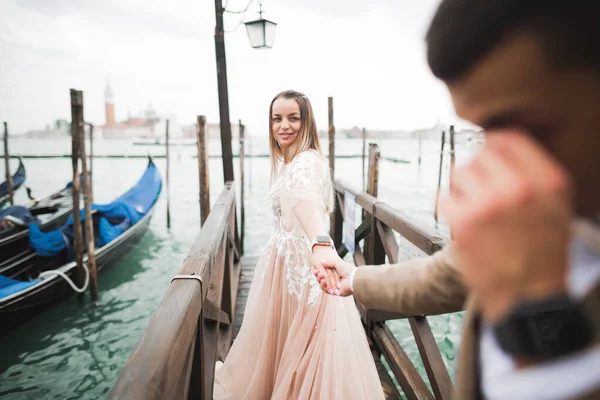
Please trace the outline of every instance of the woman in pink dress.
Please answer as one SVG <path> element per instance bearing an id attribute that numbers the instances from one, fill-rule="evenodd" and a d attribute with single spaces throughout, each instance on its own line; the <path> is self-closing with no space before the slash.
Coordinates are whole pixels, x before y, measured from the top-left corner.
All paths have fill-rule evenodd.
<path id="1" fill-rule="evenodd" d="M 326 296 L 322 291 L 312 271 L 312 264 L 320 265 L 320 261 L 339 257 L 327 237 L 327 222 L 334 205 L 332 184 L 328 167 L 321 152 L 317 130 L 311 104 L 306 96 L 294 91 L 285 91 L 275 96 L 270 107 L 270 145 L 272 164 L 272 179 L 268 197 L 273 214 L 273 231 L 256 267 L 247 302 L 243 324 L 224 363 L 217 366 L 214 390 L 214 400 L 314 399 L 333 400 L 384 399 L 383 391 L 353 297 Z M 331 276 L 329 290 L 336 291 L 336 277 Z"/>

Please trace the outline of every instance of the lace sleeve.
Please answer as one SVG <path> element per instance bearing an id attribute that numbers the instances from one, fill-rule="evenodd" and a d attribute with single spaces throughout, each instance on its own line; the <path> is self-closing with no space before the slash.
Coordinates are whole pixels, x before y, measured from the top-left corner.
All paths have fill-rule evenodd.
<path id="1" fill-rule="evenodd" d="M 321 213 L 328 213 L 328 198 L 327 193 L 331 185 L 328 170 L 322 157 L 316 151 L 310 150 L 302 153 L 296 156 L 290 165 L 283 183 L 283 189 L 281 197 L 281 207 L 285 222 L 286 230 L 290 230 L 294 214 L 294 209 L 302 202 L 308 201 L 314 204 Z"/>
<path id="2" fill-rule="evenodd" d="M 303 200 L 314 201 L 320 210 L 326 211 L 325 189 L 328 176 L 324 163 L 319 154 L 314 151 L 305 151 L 297 156 L 292 162 L 290 166 L 289 176 L 285 183 L 286 194 L 289 199 L 289 205 L 293 207 L 298 202 Z"/>

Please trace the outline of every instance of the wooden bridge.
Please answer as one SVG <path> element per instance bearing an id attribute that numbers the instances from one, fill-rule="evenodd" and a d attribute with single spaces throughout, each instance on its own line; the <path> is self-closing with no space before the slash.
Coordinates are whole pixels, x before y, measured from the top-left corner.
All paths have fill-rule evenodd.
<path id="1" fill-rule="evenodd" d="M 216 361 L 225 359 L 243 318 L 246 300 L 258 256 L 254 254 L 243 255 L 244 209 L 242 194 L 240 230 L 237 223 L 236 200 L 233 182 L 228 182 L 205 220 L 200 233 L 165 295 L 109 396 L 110 399 L 211 399 Z M 366 309 L 357 303 L 387 399 L 401 399 L 400 390 L 409 399 L 450 399 L 454 388 L 426 317 L 391 313 Z M 353 257 L 356 265 L 379 264 L 398 261 L 399 246 L 397 236 L 407 240 L 429 255 L 443 248 L 448 239 L 437 233 L 424 229 L 403 214 L 377 198 L 379 151 L 376 145 L 371 144 L 369 151 L 368 187 L 366 193 L 359 192 L 339 181 L 334 182 L 338 206 L 332 218 L 332 237 L 342 258 L 348 251 L 343 244 L 344 200 L 345 193 L 352 193 L 363 212 L 362 222 L 355 232 L 356 245 Z M 408 319 L 429 381 L 428 386 L 384 321 L 395 319 Z M 391 370 L 391 375 L 380 361 L 383 356 Z M 200 176 L 207 175 L 200 165 Z"/>

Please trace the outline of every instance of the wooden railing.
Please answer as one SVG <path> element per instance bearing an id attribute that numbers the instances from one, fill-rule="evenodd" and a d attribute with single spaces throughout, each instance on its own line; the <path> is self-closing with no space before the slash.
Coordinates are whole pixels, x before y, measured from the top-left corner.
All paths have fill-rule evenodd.
<path id="1" fill-rule="evenodd" d="M 426 317 L 364 309 L 363 305 L 357 304 L 368 335 L 379 353 L 385 357 L 395 377 L 408 399 L 451 399 L 453 388 L 452 383 Z M 379 150 L 377 145 L 371 144 L 369 151 L 369 167 L 367 193 L 358 192 L 340 181 L 336 181 L 335 190 L 338 204 L 336 208 L 333 231 L 333 239 L 339 254 L 343 257 L 349 252 L 343 244 L 343 229 L 345 192 L 355 195 L 357 205 L 363 209 L 363 221 L 355 231 L 355 250 L 353 256 L 356 265 L 378 265 L 386 262 L 393 263 L 398 262 L 399 245 L 394 231 L 429 255 L 439 250 L 448 242 L 447 238 L 437 232 L 428 230 L 420 226 L 405 215 L 377 199 L 377 189 Z M 401 319 L 408 318 L 408 320 L 432 389 L 432 393 L 403 349 L 385 323 L 386 320 Z"/>
<path id="2" fill-rule="evenodd" d="M 236 221 L 235 195 L 232 183 L 227 183 L 212 209 L 176 278 L 172 281 L 141 339 L 109 395 L 110 399 L 211 399 L 216 359 L 225 359 L 232 342 L 232 331 L 240 269 L 240 244 Z"/>

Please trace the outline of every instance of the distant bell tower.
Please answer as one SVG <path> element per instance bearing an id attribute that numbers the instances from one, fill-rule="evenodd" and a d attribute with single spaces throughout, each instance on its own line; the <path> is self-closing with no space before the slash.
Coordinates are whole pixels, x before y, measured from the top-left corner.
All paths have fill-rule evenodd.
<path id="1" fill-rule="evenodd" d="M 106 127 L 115 127 L 115 114 L 113 97 L 113 93 L 110 86 L 110 82 L 108 80 L 107 83 L 105 93 L 105 105 L 106 123 Z"/>

